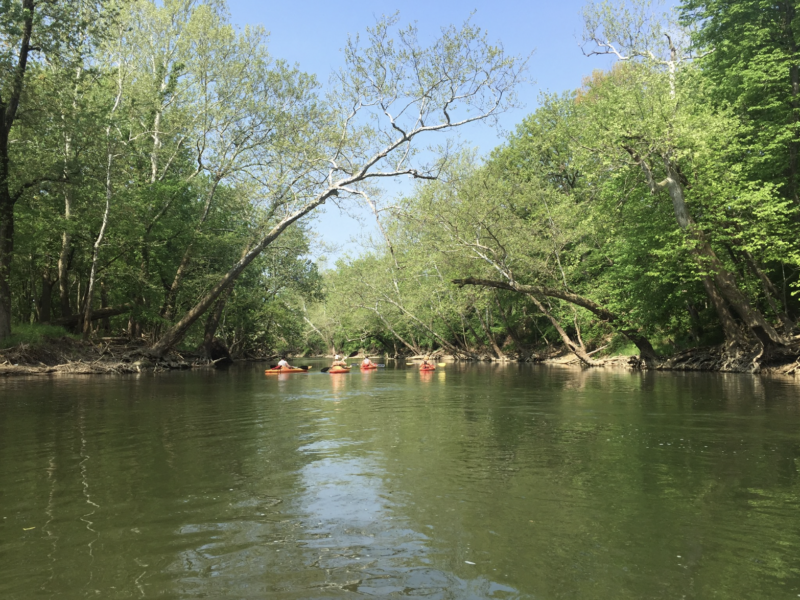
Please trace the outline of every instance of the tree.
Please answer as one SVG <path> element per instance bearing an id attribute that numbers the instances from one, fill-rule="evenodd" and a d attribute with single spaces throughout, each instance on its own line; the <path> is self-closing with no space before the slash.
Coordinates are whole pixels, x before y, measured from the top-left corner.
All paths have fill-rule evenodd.
<path id="1" fill-rule="evenodd" d="M 359 38 L 350 38 L 345 50 L 346 67 L 336 76 L 336 86 L 329 96 L 330 111 L 320 111 L 308 94 L 282 109 L 285 126 L 273 143 L 262 148 L 265 157 L 262 181 L 266 211 L 277 221 L 228 271 L 149 351 L 159 357 L 186 335 L 188 328 L 209 309 L 222 292 L 241 275 L 242 271 L 291 225 L 325 202 L 362 197 L 371 182 L 404 175 L 420 179 L 435 179 L 448 155 L 429 161 L 417 141 L 435 132 L 446 132 L 470 123 L 491 119 L 514 104 L 514 88 L 521 82 L 525 61 L 505 55 L 501 48 L 489 44 L 480 29 L 467 22 L 460 29 L 449 27 L 428 48 L 419 43 L 415 26 L 397 30 L 397 42 L 389 36 L 398 19 L 381 19 L 368 33 L 369 45 L 362 48 Z"/>
<path id="2" fill-rule="evenodd" d="M 84 52 L 72 52 L 77 45 L 91 45 L 96 42 L 103 27 L 103 5 L 98 2 L 82 3 L 78 10 L 68 1 L 43 2 L 36 0 L 3 0 L 0 4 L 0 341 L 11 333 L 12 294 L 10 284 L 11 265 L 14 252 L 14 212 L 16 204 L 26 191 L 33 189 L 44 181 L 62 179 L 63 175 L 50 165 L 38 172 L 26 160 L 24 149 L 12 146 L 14 131 L 18 124 L 20 107 L 24 105 L 30 71 L 57 57 L 73 56 L 76 62 L 60 65 L 69 70 L 78 68 L 85 56 Z"/>
<path id="3" fill-rule="evenodd" d="M 767 349 L 788 346 L 788 340 L 773 327 L 737 284 L 730 270 L 718 256 L 705 229 L 698 221 L 687 201 L 687 189 L 693 187 L 691 197 L 698 198 L 712 187 L 724 186 L 723 195 L 741 195 L 741 181 L 718 160 L 719 143 L 725 138 L 730 139 L 736 126 L 726 114 L 712 111 L 695 68 L 685 67 L 693 56 L 682 48 L 687 38 L 672 19 L 651 17 L 649 1 L 632 2 L 632 13 L 625 9 L 614 10 L 607 4 L 590 6 L 586 11 L 586 40 L 596 45 L 590 54 L 613 53 L 621 62 L 610 77 L 599 77 L 589 83 L 581 101 L 586 119 L 581 126 L 590 128 L 595 150 L 618 164 L 631 164 L 639 168 L 652 195 L 667 192 L 672 201 L 676 222 L 686 234 L 688 246 L 698 268 L 703 271 L 702 281 L 709 298 L 714 304 L 722 324 L 729 349 L 736 352 L 755 342 Z M 770 190 L 750 190 L 745 204 L 755 206 L 757 202 L 769 201 L 773 220 L 785 221 L 791 215 L 789 208 L 770 195 Z M 576 131 L 574 137 L 587 139 L 587 130 Z M 653 27 L 634 28 L 634 23 L 644 23 Z M 740 328 L 733 313 L 743 322 L 745 329 Z"/>
<path id="4" fill-rule="evenodd" d="M 800 143 L 800 25 L 796 3 L 791 0 L 775 1 L 757 0 L 686 0 L 680 5 L 681 22 L 693 28 L 691 41 L 704 56 L 701 61 L 704 76 L 714 83 L 712 94 L 714 103 L 719 106 L 730 105 L 743 126 L 738 133 L 742 150 L 738 159 L 745 163 L 745 174 L 750 179 L 775 185 L 785 197 L 800 205 L 798 173 L 798 151 Z"/>

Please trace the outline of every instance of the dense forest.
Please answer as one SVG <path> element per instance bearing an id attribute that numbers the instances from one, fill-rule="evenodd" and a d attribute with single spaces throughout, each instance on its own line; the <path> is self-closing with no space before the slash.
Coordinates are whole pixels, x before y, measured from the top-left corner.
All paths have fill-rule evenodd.
<path id="1" fill-rule="evenodd" d="M 377 182 L 394 177 L 435 178 L 441 169 L 441 156 L 428 150 L 428 138 L 495 115 L 515 105 L 515 87 L 524 79 L 526 60 L 508 56 L 470 22 L 442 29 L 439 37 L 423 45 L 414 26 L 400 27 L 397 16 L 380 19 L 364 34 L 343 40 L 346 66 L 323 87 L 315 77 L 268 53 L 267 34 L 261 27 L 234 28 L 223 0 L 0 0 L 0 344 L 12 343 L 14 327 L 35 323 L 64 326 L 86 338 L 124 334 L 146 343 L 153 358 L 179 346 L 207 348 L 220 334 L 235 353 L 285 351 L 304 343 L 302 307 L 321 298 L 323 278 L 309 257 L 307 218 L 321 204 L 362 201 Z"/>
<path id="2" fill-rule="evenodd" d="M 425 44 L 395 17 L 382 19 L 362 37 L 350 36 L 344 50 L 346 66 L 326 84 L 269 54 L 263 29 L 232 27 L 222 1 L 108 2 L 0 0 L 0 346 L 15 342 L 14 330 L 32 323 L 63 326 L 88 339 L 125 334 L 161 357 L 172 348 L 208 348 L 220 337 L 235 355 L 365 350 L 396 355 L 436 351 L 460 357 L 530 359 L 566 350 L 591 367 L 603 353 L 637 354 L 642 367 L 691 348 L 716 348 L 718 369 L 753 370 L 770 361 L 794 361 L 798 355 L 800 236 L 800 24 L 795 1 L 685 0 L 674 11 L 647 0 L 590 4 L 583 10 L 583 50 L 589 75 L 578 89 L 542 96 L 537 108 L 486 158 L 437 134 L 492 118 L 516 105 L 515 90 L 527 80 L 527 59 L 507 55 L 470 21 Z M 310 259 L 309 216 L 324 203 L 360 203 L 374 214 L 377 235 L 362 253 L 322 270 Z M 397 198 L 382 192 L 381 183 L 400 176 L 417 180 L 413 193 Z M 597 54 L 614 60 L 613 69 L 592 71 Z"/>
<path id="3" fill-rule="evenodd" d="M 675 13 L 663 13 L 647 2 L 591 5 L 584 10 L 584 54 L 612 56 L 614 68 L 587 76 L 579 89 L 543 96 L 539 105 L 485 161 L 465 151 L 450 161 L 438 181 L 419 183 L 414 193 L 377 211 L 383 240 L 376 240 L 374 250 L 323 274 L 323 301 L 333 307 L 347 300 L 359 310 L 341 314 L 318 307 L 319 330 L 331 348 L 369 346 L 414 354 L 434 349 L 458 356 L 531 358 L 566 349 L 590 367 L 602 353 L 634 353 L 642 367 L 691 348 L 715 348 L 715 368 L 753 370 L 772 361 L 794 361 L 798 347 L 800 228 L 798 165 L 800 90 L 798 45 L 800 26 L 794 2 L 686 0 Z"/>

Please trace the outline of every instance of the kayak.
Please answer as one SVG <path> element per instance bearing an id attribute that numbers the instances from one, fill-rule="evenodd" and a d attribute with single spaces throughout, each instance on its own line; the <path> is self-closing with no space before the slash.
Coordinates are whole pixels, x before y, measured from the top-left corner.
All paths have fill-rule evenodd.
<path id="1" fill-rule="evenodd" d="M 349 368 L 342 367 L 338 366 L 334 366 L 336 367 L 331 367 L 328 371 L 329 375 L 330 374 L 349 373 L 351 369 Z"/>
<path id="2" fill-rule="evenodd" d="M 420 372 L 425 372 L 434 371 L 436 367 L 433 365 L 428 365 L 426 366 L 424 365 L 419 367 Z"/>
<path id="3" fill-rule="evenodd" d="M 375 365 L 371 365 L 369 366 L 360 366 L 361 371 L 376 370 L 378 367 Z"/>
<path id="4" fill-rule="evenodd" d="M 306 373 L 310 372 L 306 369 L 292 368 L 285 369 L 287 368 L 272 368 L 265 370 L 265 374 L 269 375 L 272 374 L 297 373 Z"/>

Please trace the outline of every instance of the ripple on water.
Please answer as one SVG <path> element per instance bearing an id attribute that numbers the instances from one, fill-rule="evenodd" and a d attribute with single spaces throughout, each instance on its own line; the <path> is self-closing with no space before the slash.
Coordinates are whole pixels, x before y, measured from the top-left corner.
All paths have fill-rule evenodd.
<path id="1" fill-rule="evenodd" d="M 395 596 L 438 598 L 774 598 L 800 595 L 800 547 L 799 406 L 796 385 L 751 377 L 556 369 L 519 365 L 451 365 L 428 376 L 403 368 L 333 377 L 317 373 L 282 379 L 264 377 L 262 368 L 235 368 L 225 374 L 183 373 L 152 377 L 64 378 L 0 384 L 0 597 L 166 597 L 307 598 Z"/>

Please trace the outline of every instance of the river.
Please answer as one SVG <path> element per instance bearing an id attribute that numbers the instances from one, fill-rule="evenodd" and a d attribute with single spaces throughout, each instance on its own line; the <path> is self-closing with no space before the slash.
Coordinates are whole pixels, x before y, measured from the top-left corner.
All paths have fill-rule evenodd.
<path id="1" fill-rule="evenodd" d="M 399 364 L 372 373 L 324 374 L 316 373 L 266 377 L 263 364 L 238 365 L 229 370 L 91 377 L 13 378 L 0 381 L 0 599 L 39 598 L 407 598 L 765 599 L 800 598 L 800 386 L 792 380 L 741 375 L 587 370 L 515 364 L 455 364 L 426 375 Z"/>

